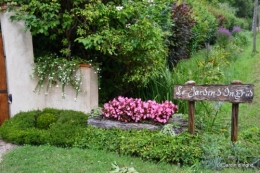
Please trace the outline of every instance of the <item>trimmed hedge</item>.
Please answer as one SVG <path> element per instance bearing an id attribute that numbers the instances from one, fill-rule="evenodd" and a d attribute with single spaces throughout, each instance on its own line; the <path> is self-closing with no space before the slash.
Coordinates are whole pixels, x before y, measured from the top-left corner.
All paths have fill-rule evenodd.
<path id="1" fill-rule="evenodd" d="M 25 144 L 38 145 L 49 144 L 61 147 L 75 147 L 86 148 L 109 151 L 124 155 L 129 155 L 143 158 L 144 160 L 155 161 L 164 161 L 169 163 L 192 164 L 198 162 L 201 157 L 202 152 L 199 146 L 200 136 L 192 136 L 187 133 L 180 134 L 175 137 L 165 135 L 161 135 L 158 131 L 140 130 L 129 130 L 125 131 L 120 129 L 101 129 L 90 126 L 86 126 L 88 115 L 81 112 L 60 110 L 47 108 L 41 111 L 40 110 L 24 112 L 20 112 L 12 118 L 4 122 L 4 123 L 0 128 L 0 135 L 5 140 L 17 144 Z M 44 129 L 36 127 L 37 118 L 45 114 L 51 114 L 58 118 L 56 121 L 51 123 L 48 128 Z"/>
<path id="2" fill-rule="evenodd" d="M 17 144 L 28 144 L 35 145 L 48 144 L 65 147 L 68 146 L 72 146 L 75 142 L 77 136 L 84 133 L 83 132 L 87 122 L 88 117 L 85 113 L 76 111 L 69 110 L 60 110 L 49 108 L 41 110 L 36 110 L 25 112 L 21 112 L 17 114 L 12 118 L 4 122 L 0 129 L 0 134 L 2 138 L 6 141 L 11 142 Z M 46 115 L 52 119 L 47 119 L 43 120 L 39 128 L 38 126 L 39 118 Z M 52 114 L 54 116 L 48 116 Z M 55 119 L 52 118 L 55 117 Z"/>

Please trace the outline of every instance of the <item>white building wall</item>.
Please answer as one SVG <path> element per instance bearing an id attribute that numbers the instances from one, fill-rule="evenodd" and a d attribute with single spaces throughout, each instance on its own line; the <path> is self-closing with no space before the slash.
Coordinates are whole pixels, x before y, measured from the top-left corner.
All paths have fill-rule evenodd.
<path id="1" fill-rule="evenodd" d="M 44 87 L 39 95 L 38 92 L 33 92 L 34 89 L 37 83 L 36 79 L 32 80 L 29 75 L 32 74 L 32 65 L 34 61 L 32 38 L 30 31 L 25 32 L 23 31 L 24 27 L 24 22 L 20 21 L 20 22 L 15 21 L 11 22 L 9 18 L 13 14 L 9 12 L 0 12 L 1 27 L 2 31 L 3 39 L 4 50 L 6 58 L 7 82 L 8 94 L 12 94 L 13 101 L 10 105 L 10 117 L 12 117 L 17 113 L 21 111 L 27 111 L 31 110 L 42 109 L 46 107 L 50 107 L 60 109 L 68 109 L 81 111 L 87 113 L 98 106 L 98 79 L 94 69 L 92 68 L 83 67 L 82 70 L 83 75 L 85 76 L 82 81 L 82 89 L 87 91 L 84 93 L 80 93 L 75 103 L 75 90 L 68 86 L 65 87 L 66 98 L 62 99 L 61 93 L 61 88 L 51 88 L 51 89 L 48 95 L 45 95 Z"/>

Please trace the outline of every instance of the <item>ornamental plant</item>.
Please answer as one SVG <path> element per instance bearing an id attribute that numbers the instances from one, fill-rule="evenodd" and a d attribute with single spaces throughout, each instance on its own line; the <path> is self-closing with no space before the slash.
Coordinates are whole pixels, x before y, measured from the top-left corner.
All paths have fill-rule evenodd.
<path id="1" fill-rule="evenodd" d="M 192 9 L 185 3 L 178 4 L 177 2 L 174 2 L 172 8 L 171 17 L 173 22 L 172 25 L 171 31 L 171 35 L 168 39 L 169 41 L 168 45 L 169 44 L 168 48 L 169 48 L 168 58 L 168 62 L 171 67 L 173 65 L 171 64 L 176 64 L 179 60 L 189 58 L 190 56 L 191 49 L 188 45 L 191 40 L 194 36 L 194 34 L 192 31 L 192 29 L 197 22 L 195 20 L 193 16 Z"/>
<path id="2" fill-rule="evenodd" d="M 226 48 L 229 42 L 232 35 L 231 34 L 229 30 L 223 27 L 219 27 L 216 33 L 217 41 L 217 42 L 221 48 Z"/>
<path id="3" fill-rule="evenodd" d="M 65 87 L 66 85 L 70 85 L 74 88 L 76 92 L 76 96 L 75 101 L 77 97 L 79 92 L 81 92 L 80 86 L 82 83 L 82 78 L 83 76 L 79 68 L 79 64 L 82 63 L 87 62 L 81 59 L 75 58 L 74 58 L 70 61 L 64 58 L 61 58 L 54 54 L 50 54 L 43 57 L 40 57 L 36 59 L 36 63 L 34 64 L 33 73 L 31 76 L 33 78 L 38 78 L 38 82 L 34 90 L 34 91 L 38 91 L 40 94 L 40 92 L 44 85 L 46 85 L 46 90 L 45 94 L 48 95 L 49 89 L 49 88 L 53 87 L 57 87 L 61 86 L 62 92 L 62 97 L 65 98 Z"/>
<path id="4" fill-rule="evenodd" d="M 233 37 L 234 36 L 238 34 L 238 33 L 242 31 L 240 26 L 234 26 L 232 32 Z"/>
<path id="5" fill-rule="evenodd" d="M 158 123 L 165 124 L 172 116 L 178 109 L 178 106 L 174 105 L 171 101 L 165 101 L 160 104 L 159 104 L 155 101 L 150 100 L 146 101 L 143 101 L 139 98 L 131 98 L 119 96 L 119 97 L 115 98 L 107 103 L 105 103 L 102 109 L 102 111 L 103 117 L 124 122 L 142 122 L 145 120 L 147 120 Z"/>

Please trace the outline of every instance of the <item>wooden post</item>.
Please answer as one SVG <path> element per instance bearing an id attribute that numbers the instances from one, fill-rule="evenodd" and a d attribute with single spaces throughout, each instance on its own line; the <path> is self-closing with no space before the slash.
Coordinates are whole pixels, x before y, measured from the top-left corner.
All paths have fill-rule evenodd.
<path id="1" fill-rule="evenodd" d="M 238 138 L 238 118 L 239 108 L 239 104 L 237 103 L 232 103 L 232 110 L 231 125 L 231 140 L 232 142 L 236 142 Z M 238 80 L 235 80 L 230 83 L 233 85 L 242 84 L 242 82 Z"/>
<path id="2" fill-rule="evenodd" d="M 193 135 L 195 130 L 195 124 L 194 120 L 196 119 L 194 119 L 195 113 L 195 101 L 188 101 L 188 127 L 189 133 Z M 184 84 L 186 85 L 194 85 L 196 84 L 195 81 L 189 81 Z"/>

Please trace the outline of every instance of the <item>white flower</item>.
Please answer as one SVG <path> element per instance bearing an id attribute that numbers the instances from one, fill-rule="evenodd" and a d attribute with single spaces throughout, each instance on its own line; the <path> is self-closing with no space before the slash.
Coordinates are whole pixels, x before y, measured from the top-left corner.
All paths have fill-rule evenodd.
<path id="1" fill-rule="evenodd" d="M 123 6 L 118 6 L 115 8 L 119 11 L 123 9 Z"/>
<path id="2" fill-rule="evenodd" d="M 130 24 L 126 24 L 126 28 L 130 28 L 131 24 L 129 23 Z"/>

